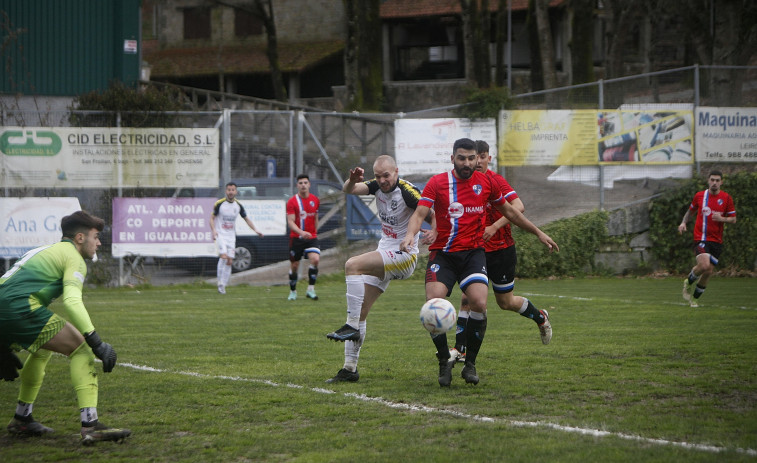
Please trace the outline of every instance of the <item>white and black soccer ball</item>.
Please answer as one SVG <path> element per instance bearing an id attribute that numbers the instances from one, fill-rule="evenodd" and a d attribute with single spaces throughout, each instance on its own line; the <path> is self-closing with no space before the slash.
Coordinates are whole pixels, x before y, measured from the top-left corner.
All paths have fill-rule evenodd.
<path id="1" fill-rule="evenodd" d="M 424 328 L 431 333 L 435 335 L 444 333 L 455 327 L 457 317 L 456 310 L 452 304 L 448 300 L 441 298 L 434 298 L 427 301 L 422 307 L 420 311 L 420 320 Z"/>

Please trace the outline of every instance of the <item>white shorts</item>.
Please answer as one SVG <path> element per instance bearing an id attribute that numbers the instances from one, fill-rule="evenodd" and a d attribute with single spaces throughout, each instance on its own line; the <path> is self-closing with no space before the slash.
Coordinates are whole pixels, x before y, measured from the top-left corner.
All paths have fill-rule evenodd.
<path id="1" fill-rule="evenodd" d="M 417 261 L 417 254 L 391 250 L 383 250 L 379 249 L 376 251 L 381 254 L 384 265 L 385 276 L 383 280 L 374 276 L 368 275 L 364 275 L 363 279 L 365 283 L 379 288 L 382 292 L 386 290 L 390 281 L 392 280 L 409 278 L 413 273 L 416 267 Z"/>
<path id="2" fill-rule="evenodd" d="M 219 234 L 216 240 L 216 244 L 219 254 L 226 254 L 230 258 L 235 258 L 235 236 L 227 237 Z"/>

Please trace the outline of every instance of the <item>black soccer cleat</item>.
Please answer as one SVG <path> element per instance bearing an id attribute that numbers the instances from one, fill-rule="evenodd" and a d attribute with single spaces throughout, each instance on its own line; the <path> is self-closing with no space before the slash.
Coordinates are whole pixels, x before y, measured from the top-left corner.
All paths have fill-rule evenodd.
<path id="1" fill-rule="evenodd" d="M 439 361 L 439 375 L 438 380 L 440 387 L 449 387 L 451 383 L 452 377 L 452 371 L 454 366 L 456 362 L 456 358 L 442 358 L 437 352 L 437 357 Z"/>
<path id="2" fill-rule="evenodd" d="M 341 368 L 335 376 L 325 381 L 326 383 L 349 382 L 357 382 L 359 379 L 359 374 L 356 368 L 354 372 Z"/>
<path id="3" fill-rule="evenodd" d="M 360 338 L 360 331 L 352 327 L 348 324 L 346 324 L 334 332 L 328 333 L 327 338 L 337 341 L 348 341 L 346 340 L 358 341 Z"/>
<path id="4" fill-rule="evenodd" d="M 479 378 L 476 371 L 475 364 L 470 362 L 466 362 L 462 370 L 461 374 L 462 378 L 466 381 L 467 384 L 471 384 L 476 385 L 479 383 Z"/>
<path id="5" fill-rule="evenodd" d="M 12 435 L 20 437 L 40 436 L 54 432 L 52 428 L 47 427 L 36 421 L 30 415 L 27 420 L 14 417 L 7 426 L 8 432 Z"/>
<path id="6" fill-rule="evenodd" d="M 97 442 L 109 441 L 120 442 L 125 440 L 132 432 L 128 429 L 110 428 L 98 422 L 95 426 L 89 427 L 81 427 L 81 433 L 82 439 L 81 441 L 82 445 L 92 445 Z"/>

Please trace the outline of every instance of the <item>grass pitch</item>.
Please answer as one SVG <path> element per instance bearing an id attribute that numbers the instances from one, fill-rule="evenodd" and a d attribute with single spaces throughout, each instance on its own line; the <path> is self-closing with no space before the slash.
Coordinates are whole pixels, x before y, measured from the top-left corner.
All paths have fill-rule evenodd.
<path id="1" fill-rule="evenodd" d="M 423 281 L 394 281 L 372 310 L 359 366 L 360 382 L 345 384 L 324 384 L 343 364 L 343 344 L 326 340 L 325 334 L 343 325 L 345 318 L 344 282 L 338 277 L 325 277 L 318 284 L 319 301 L 302 298 L 287 302 L 288 287 L 231 287 L 223 297 L 210 285 L 85 290 L 85 303 L 101 337 L 118 351 L 119 363 L 112 374 L 100 374 L 100 420 L 109 425 L 132 428 L 133 434 L 124 444 L 102 443 L 89 448 L 78 445 L 78 411 L 69 378 L 67 358 L 53 356 L 33 416 L 56 431 L 51 437 L 16 439 L 0 432 L 0 459 L 4 462 L 67 461 L 300 461 L 304 462 L 393 461 L 560 461 L 565 462 L 610 461 L 757 461 L 757 282 L 748 278 L 713 278 L 697 309 L 685 306 L 680 294 L 681 278 L 517 280 L 515 293 L 529 297 L 537 307 L 549 309 L 554 330 L 552 344 L 543 346 L 534 322 L 497 308 L 490 293 L 488 330 L 477 365 L 481 383 L 467 386 L 456 366 L 450 389 L 438 387 L 435 349 L 417 316 L 424 299 Z M 1 382 L 0 404 L 10 420 L 15 406 L 19 382 Z M 457 288 L 449 300 L 460 306 Z"/>

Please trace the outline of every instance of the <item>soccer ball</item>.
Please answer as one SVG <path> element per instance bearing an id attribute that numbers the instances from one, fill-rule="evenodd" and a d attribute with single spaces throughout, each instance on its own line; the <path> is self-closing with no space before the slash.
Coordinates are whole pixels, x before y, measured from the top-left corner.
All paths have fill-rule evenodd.
<path id="1" fill-rule="evenodd" d="M 457 317 L 455 308 L 448 300 L 441 298 L 434 298 L 427 301 L 422 307 L 420 311 L 420 320 L 425 329 L 434 335 L 445 333 L 455 326 Z"/>

